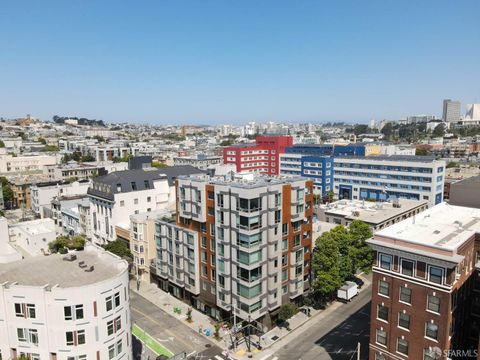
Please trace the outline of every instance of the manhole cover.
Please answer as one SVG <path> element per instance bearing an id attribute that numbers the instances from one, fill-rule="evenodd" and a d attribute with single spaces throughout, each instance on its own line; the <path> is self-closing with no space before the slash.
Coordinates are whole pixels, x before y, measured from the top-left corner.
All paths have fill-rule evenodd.
<path id="1" fill-rule="evenodd" d="M 206 348 L 210 348 L 212 345 L 207 343 L 206 345 L 205 343 L 205 346 Z"/>
<path id="2" fill-rule="evenodd" d="M 275 336 L 272 337 L 271 340 L 275 341 L 279 339 L 279 337 L 275 335 Z"/>

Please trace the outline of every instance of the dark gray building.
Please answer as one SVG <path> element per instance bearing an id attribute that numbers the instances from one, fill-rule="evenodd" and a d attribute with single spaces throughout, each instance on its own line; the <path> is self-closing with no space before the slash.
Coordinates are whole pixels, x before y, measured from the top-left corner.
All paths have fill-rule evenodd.
<path id="1" fill-rule="evenodd" d="M 480 208 L 480 176 L 475 176 L 468 178 L 464 179 L 451 184 L 450 187 L 450 199 L 449 203 L 453 205 L 463 206 L 468 207 Z"/>

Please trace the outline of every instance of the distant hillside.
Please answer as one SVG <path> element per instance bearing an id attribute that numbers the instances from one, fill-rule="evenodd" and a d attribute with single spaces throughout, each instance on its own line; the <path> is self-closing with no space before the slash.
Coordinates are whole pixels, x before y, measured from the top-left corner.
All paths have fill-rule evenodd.
<path id="1" fill-rule="evenodd" d="M 69 119 L 76 120 L 78 121 L 78 125 L 85 125 L 96 126 L 105 127 L 105 123 L 101 120 L 83 118 L 73 117 L 61 117 L 57 115 L 56 115 L 52 118 L 55 123 L 62 124 L 67 120 Z"/>

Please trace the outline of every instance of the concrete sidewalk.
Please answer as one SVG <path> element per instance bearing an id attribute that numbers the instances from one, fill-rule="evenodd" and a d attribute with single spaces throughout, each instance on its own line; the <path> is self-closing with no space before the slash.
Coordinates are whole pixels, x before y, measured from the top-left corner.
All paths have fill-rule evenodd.
<path id="1" fill-rule="evenodd" d="M 137 290 L 136 280 L 130 280 L 130 290 L 140 295 L 157 306 L 171 316 L 181 321 L 187 326 L 200 333 L 214 344 L 222 348 L 226 348 L 224 340 L 217 340 L 213 337 L 215 320 L 192 307 L 159 288 L 154 283 L 150 283 L 144 280 L 140 280 L 140 288 Z M 187 322 L 187 312 L 190 307 L 192 310 L 192 322 Z M 224 330 L 220 328 L 220 339 L 225 335 Z M 205 335 L 209 333 L 209 336 Z"/>

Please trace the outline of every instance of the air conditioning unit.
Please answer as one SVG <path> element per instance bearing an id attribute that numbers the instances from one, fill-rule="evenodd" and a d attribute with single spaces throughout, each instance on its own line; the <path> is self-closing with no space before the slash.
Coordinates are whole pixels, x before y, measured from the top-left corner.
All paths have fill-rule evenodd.
<path id="1" fill-rule="evenodd" d="M 459 280 L 461 276 L 461 274 L 455 274 L 455 280 Z"/>

